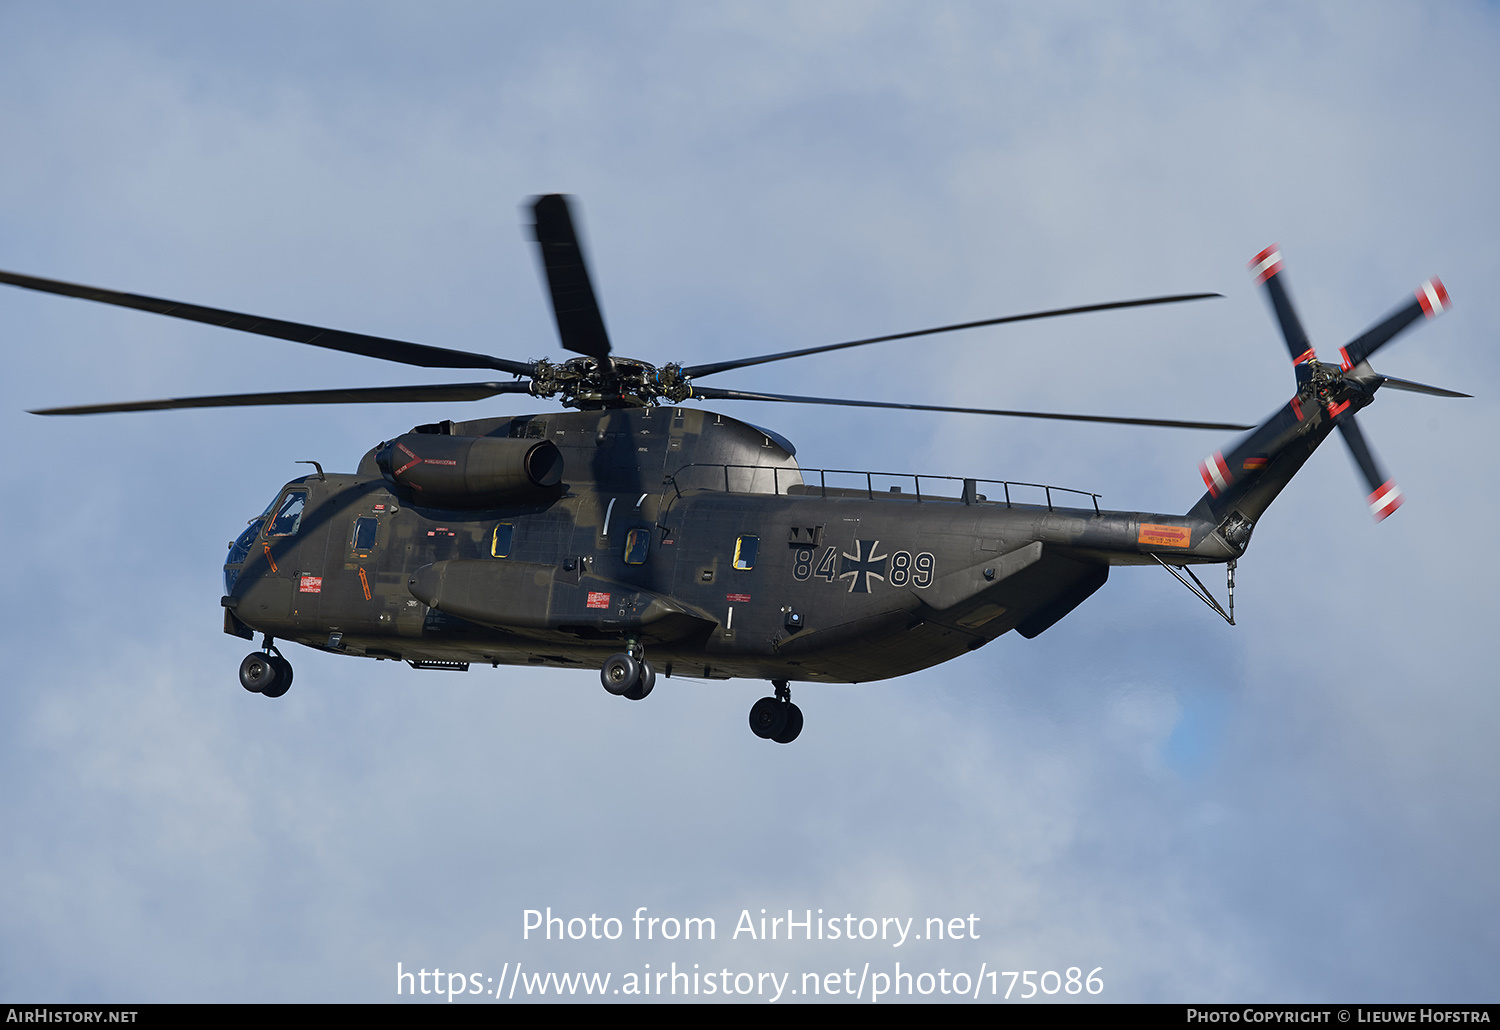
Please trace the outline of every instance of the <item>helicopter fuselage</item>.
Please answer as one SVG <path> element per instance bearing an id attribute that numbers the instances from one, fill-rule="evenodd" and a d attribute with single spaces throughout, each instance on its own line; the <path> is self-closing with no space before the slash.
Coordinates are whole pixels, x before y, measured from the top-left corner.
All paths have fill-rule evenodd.
<path id="1" fill-rule="evenodd" d="M 389 444 L 369 451 L 355 474 L 319 473 L 293 480 L 232 547 L 226 570 L 225 631 L 249 638 L 252 631 L 332 652 L 409 662 L 420 668 L 463 668 L 472 663 L 598 669 L 605 655 L 627 649 L 646 656 L 667 676 L 859 683 L 903 675 L 962 655 L 1013 629 L 1030 638 L 1050 627 L 1105 583 L 1110 565 L 1155 563 L 1157 553 L 1175 565 L 1232 560 L 1244 550 L 1216 532 L 1216 522 L 1194 516 L 1101 511 L 1092 495 L 1046 487 L 867 473 L 813 473 L 799 468 L 789 443 L 767 431 L 716 413 L 674 407 L 637 407 L 436 424 L 399 439 L 414 464 L 426 437 L 546 442 L 562 456 L 561 482 L 517 492 L 511 504 L 478 492 L 485 507 L 433 506 L 383 462 Z"/>

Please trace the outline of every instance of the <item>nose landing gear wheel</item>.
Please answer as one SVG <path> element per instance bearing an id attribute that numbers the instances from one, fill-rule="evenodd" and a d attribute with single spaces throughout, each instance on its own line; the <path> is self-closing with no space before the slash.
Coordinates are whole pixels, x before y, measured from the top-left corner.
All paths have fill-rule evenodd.
<path id="1" fill-rule="evenodd" d="M 279 654 L 274 654 L 269 657 L 277 671 L 278 677 L 277 682 L 271 686 L 264 688 L 261 692 L 265 697 L 278 698 L 284 695 L 289 689 L 293 681 L 293 670 L 290 662 Z"/>
<path id="2" fill-rule="evenodd" d="M 277 653 L 255 652 L 246 656 L 240 665 L 239 676 L 242 686 L 248 691 L 272 698 L 279 698 L 287 692 L 293 682 L 293 670 L 290 662 Z"/>
<path id="3" fill-rule="evenodd" d="M 275 687 L 279 670 L 274 666 L 270 655 L 262 652 L 254 652 L 244 657 L 239 670 L 239 678 L 243 688 L 252 693 L 263 693 L 269 687 Z"/>

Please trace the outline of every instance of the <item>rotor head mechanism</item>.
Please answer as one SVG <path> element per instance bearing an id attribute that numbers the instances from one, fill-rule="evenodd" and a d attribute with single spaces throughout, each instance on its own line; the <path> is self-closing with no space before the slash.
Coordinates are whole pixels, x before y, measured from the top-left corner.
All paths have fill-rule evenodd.
<path id="1" fill-rule="evenodd" d="M 673 363 L 659 368 L 639 359 L 579 357 L 557 364 L 541 359 L 535 362 L 531 388 L 532 395 L 545 398 L 558 397 L 565 406 L 581 409 L 596 409 L 652 406 L 663 400 L 676 404 L 693 396 L 689 380 L 684 376 L 680 365 Z"/>

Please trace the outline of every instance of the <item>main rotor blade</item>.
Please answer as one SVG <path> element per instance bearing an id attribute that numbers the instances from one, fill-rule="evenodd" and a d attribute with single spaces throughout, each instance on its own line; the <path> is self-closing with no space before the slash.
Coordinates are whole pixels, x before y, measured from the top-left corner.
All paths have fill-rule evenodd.
<path id="1" fill-rule="evenodd" d="M 1058 420 L 1195 429 L 1204 429 L 1238 431 L 1253 428 L 1249 425 L 1213 422 L 1200 422 L 1069 414 L 1041 412 L 988 409 L 784 395 L 701 387 L 693 385 L 692 397 L 710 400 L 748 400 L 912 410 L 991 415 Z"/>
<path id="2" fill-rule="evenodd" d="M 1379 378 L 1382 386 L 1403 391 L 1452 398 L 1472 398 L 1472 395 L 1381 374 Z"/>
<path id="3" fill-rule="evenodd" d="M 1372 514 L 1377 523 L 1391 514 L 1402 504 L 1403 495 L 1393 480 L 1388 478 L 1368 445 L 1354 416 L 1350 415 L 1337 421 L 1336 423 L 1351 454 L 1367 482 L 1371 491 L 1367 499 Z"/>
<path id="4" fill-rule="evenodd" d="M 533 363 L 515 361 L 469 352 L 401 341 L 246 314 L 208 307 L 0 271 L 0 282 L 28 289 L 89 300 L 360 355 L 422 367 L 467 368 L 490 368 L 518 375 L 531 375 Z"/>
<path id="5" fill-rule="evenodd" d="M 1048 310 L 979 321 L 944 326 L 752 357 L 697 365 L 683 369 L 683 373 L 691 379 L 733 369 L 819 353 L 864 345 L 995 325 L 1107 310 L 1183 302 L 1223 296 L 1217 293 L 1197 293 L 1148 298 Z"/>
<path id="6" fill-rule="evenodd" d="M 1425 282 L 1416 291 L 1413 299 L 1344 347 L 1341 351 L 1343 368 L 1347 370 L 1366 360 L 1388 342 L 1423 315 L 1430 319 L 1444 313 L 1451 305 L 1447 292 L 1440 280 L 1434 278 Z"/>
<path id="7" fill-rule="evenodd" d="M 1248 265 L 1258 284 L 1264 285 L 1271 302 L 1294 366 L 1294 371 L 1299 388 L 1310 379 L 1313 367 L 1307 363 L 1315 359 L 1316 355 L 1292 303 L 1281 273 L 1283 269 L 1282 256 L 1278 245 L 1273 244 L 1255 256 Z"/>
<path id="8" fill-rule="evenodd" d="M 565 349 L 598 358 L 607 356 L 611 349 L 582 248 L 577 238 L 567 198 L 559 193 L 538 197 L 533 206 L 535 235 L 548 279 L 555 319 L 562 345 Z"/>
<path id="9" fill-rule="evenodd" d="M 199 408 L 275 405 L 368 403 L 406 403 L 474 401 L 501 394 L 529 392 L 530 382 L 500 382 L 344 389 L 315 391 L 295 391 L 195 397 L 43 409 L 29 412 L 40 415 L 72 415 Z"/>

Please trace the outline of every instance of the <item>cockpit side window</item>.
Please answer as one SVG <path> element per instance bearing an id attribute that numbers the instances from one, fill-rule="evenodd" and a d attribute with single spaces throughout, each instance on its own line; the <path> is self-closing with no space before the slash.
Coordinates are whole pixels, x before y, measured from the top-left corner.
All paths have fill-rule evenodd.
<path id="1" fill-rule="evenodd" d="M 297 534 L 305 507 L 307 495 L 306 491 L 290 491 L 276 507 L 275 514 L 267 526 L 266 532 L 267 538 L 288 537 Z"/>

